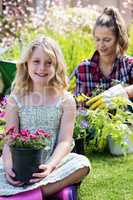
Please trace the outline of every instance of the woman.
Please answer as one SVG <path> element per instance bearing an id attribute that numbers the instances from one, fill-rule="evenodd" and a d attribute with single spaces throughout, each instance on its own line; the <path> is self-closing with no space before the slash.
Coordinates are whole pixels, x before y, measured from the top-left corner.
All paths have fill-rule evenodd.
<path id="1" fill-rule="evenodd" d="M 127 84 L 129 85 L 133 83 L 133 58 L 130 58 L 124 55 L 128 47 L 128 35 L 126 26 L 122 17 L 117 9 L 112 7 L 108 7 L 103 10 L 102 14 L 98 17 L 94 26 L 93 33 L 96 45 L 96 50 L 94 54 L 91 59 L 86 60 L 79 64 L 74 71 L 76 78 L 76 87 L 75 94 L 76 96 L 82 93 L 87 94 L 85 95 L 92 96 L 93 89 L 100 88 L 107 91 L 91 99 L 87 104 L 93 109 L 97 108 L 102 104 L 107 102 L 110 104 L 111 96 L 119 95 L 123 95 L 126 97 L 133 97 L 133 86 L 129 86 L 123 89 L 123 84 Z M 112 87 L 114 80 L 118 83 L 116 86 Z"/>

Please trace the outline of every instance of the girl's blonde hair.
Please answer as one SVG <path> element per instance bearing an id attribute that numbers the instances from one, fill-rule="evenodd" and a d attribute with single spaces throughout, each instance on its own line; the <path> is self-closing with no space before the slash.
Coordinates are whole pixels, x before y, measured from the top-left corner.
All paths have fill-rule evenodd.
<path id="1" fill-rule="evenodd" d="M 40 38 L 36 38 L 28 47 L 24 52 L 21 57 L 19 62 L 17 63 L 16 68 L 17 66 L 16 76 L 14 81 L 12 85 L 12 91 L 16 93 L 19 93 L 24 94 L 33 90 L 33 86 L 32 81 L 29 75 L 28 71 L 28 67 L 27 65 L 28 61 L 32 55 L 34 50 L 39 47 L 43 47 L 42 48 L 47 55 L 48 55 L 52 62 L 52 63 L 55 67 L 55 76 L 50 80 L 49 85 L 50 86 L 54 87 L 62 92 L 63 91 L 67 89 L 67 80 L 65 72 L 65 70 L 66 64 L 65 66 L 63 55 L 59 47 L 56 42 L 52 39 L 48 37 L 38 37 Z"/>
<path id="2" fill-rule="evenodd" d="M 115 35 L 117 40 L 118 48 L 118 54 L 123 55 L 126 50 L 127 50 L 128 46 L 128 33 L 126 25 L 124 21 L 117 8 L 111 7 L 106 7 L 103 11 L 102 13 L 97 19 L 93 29 L 93 33 L 95 36 L 95 30 L 97 27 L 98 26 L 106 26 L 106 27 L 111 29 Z"/>

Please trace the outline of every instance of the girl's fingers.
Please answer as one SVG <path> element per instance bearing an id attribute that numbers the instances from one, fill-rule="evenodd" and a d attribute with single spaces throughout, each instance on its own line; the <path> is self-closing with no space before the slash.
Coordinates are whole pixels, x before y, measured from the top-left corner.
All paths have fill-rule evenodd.
<path id="1" fill-rule="evenodd" d="M 38 178 L 35 178 L 33 179 L 32 179 L 28 182 L 33 183 L 35 183 L 40 181 L 41 180 L 43 179 L 41 178 L 42 179 Z"/>
<path id="2" fill-rule="evenodd" d="M 48 165 L 40 165 L 39 168 L 41 171 L 36 173 L 33 173 L 32 177 L 33 175 L 33 179 L 31 179 L 31 182 L 35 182 L 39 181 L 39 180 L 44 178 L 49 175 L 52 170 L 50 166 Z"/>
<path id="3" fill-rule="evenodd" d="M 11 177 L 15 177 L 15 174 L 12 169 L 8 169 L 7 172 Z"/>
<path id="4" fill-rule="evenodd" d="M 50 174 L 50 170 L 47 170 L 41 173 L 35 173 L 34 172 L 33 177 L 37 177 L 32 179 L 31 178 L 30 183 L 34 183 L 39 181 L 46 177 Z"/>
<path id="5" fill-rule="evenodd" d="M 42 163 L 39 167 L 39 169 L 43 170 L 47 169 L 48 166 L 43 164 Z"/>
<path id="6" fill-rule="evenodd" d="M 44 178 L 45 177 L 49 174 L 49 171 L 47 169 L 46 171 L 39 173 L 34 173 L 33 176 L 34 177 Z"/>
<path id="7" fill-rule="evenodd" d="M 7 181 L 11 184 L 15 186 L 20 186 L 24 184 L 19 181 L 15 181 L 11 178 L 9 174 L 6 174 Z"/>

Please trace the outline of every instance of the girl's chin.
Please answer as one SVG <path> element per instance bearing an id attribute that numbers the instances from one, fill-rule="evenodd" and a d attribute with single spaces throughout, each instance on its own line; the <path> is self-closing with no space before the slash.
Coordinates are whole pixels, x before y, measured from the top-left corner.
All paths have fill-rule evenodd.
<path id="1" fill-rule="evenodd" d="M 48 80 L 36 80 L 35 79 L 34 84 L 39 85 L 45 86 L 46 85 L 47 87 L 48 83 Z"/>

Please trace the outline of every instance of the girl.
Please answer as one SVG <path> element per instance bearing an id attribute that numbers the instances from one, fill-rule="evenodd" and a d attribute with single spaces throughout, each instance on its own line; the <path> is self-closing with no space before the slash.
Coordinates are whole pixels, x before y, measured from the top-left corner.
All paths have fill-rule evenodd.
<path id="1" fill-rule="evenodd" d="M 13 179 L 15 175 L 12 170 L 12 164 L 10 152 L 8 144 L 5 144 L 3 151 L 3 161 L 0 167 L 0 196 L 6 196 L 32 190 L 39 187 L 43 196 L 48 196 L 58 191 L 64 187 L 71 184 L 78 183 L 83 177 L 87 175 L 90 170 L 90 164 L 87 158 L 81 155 L 78 155 L 74 153 L 70 153 L 71 149 L 72 138 L 76 109 L 75 102 L 72 96 L 66 91 L 67 87 L 67 84 L 65 72 L 65 67 L 63 57 L 57 44 L 52 39 L 45 37 L 40 37 L 31 43 L 31 44 L 22 56 L 21 60 L 17 65 L 17 69 L 15 81 L 14 81 L 11 94 L 8 101 L 6 112 L 6 129 L 10 128 L 11 126 L 15 126 L 16 132 L 20 129 L 28 129 L 33 133 L 38 129 L 43 129 L 52 134 L 51 141 L 50 150 L 48 153 L 49 159 L 46 163 L 39 166 L 42 172 L 33 174 L 33 179 L 29 180 L 32 185 L 23 187 L 22 183 Z M 28 195 L 25 199 L 28 200 Z"/>
<path id="2" fill-rule="evenodd" d="M 103 11 L 101 15 L 97 18 L 93 30 L 93 34 L 95 41 L 96 46 L 96 50 L 92 58 L 84 61 L 80 64 L 78 66 L 74 71 L 71 77 L 74 75 L 76 76 L 76 90 L 74 94 L 79 95 L 81 92 L 91 97 L 93 89 L 100 88 L 103 90 L 108 90 L 96 97 L 89 100 L 88 104 L 93 110 L 99 106 L 103 103 L 109 103 L 111 99 L 109 98 L 113 95 L 123 95 L 126 97 L 133 97 L 133 85 L 125 88 L 119 84 L 112 88 L 112 83 L 115 79 L 115 82 L 120 83 L 133 84 L 133 58 L 130 58 L 124 55 L 127 49 L 128 45 L 128 35 L 126 26 L 124 21 L 122 17 L 117 9 L 112 7 L 106 7 Z"/>

